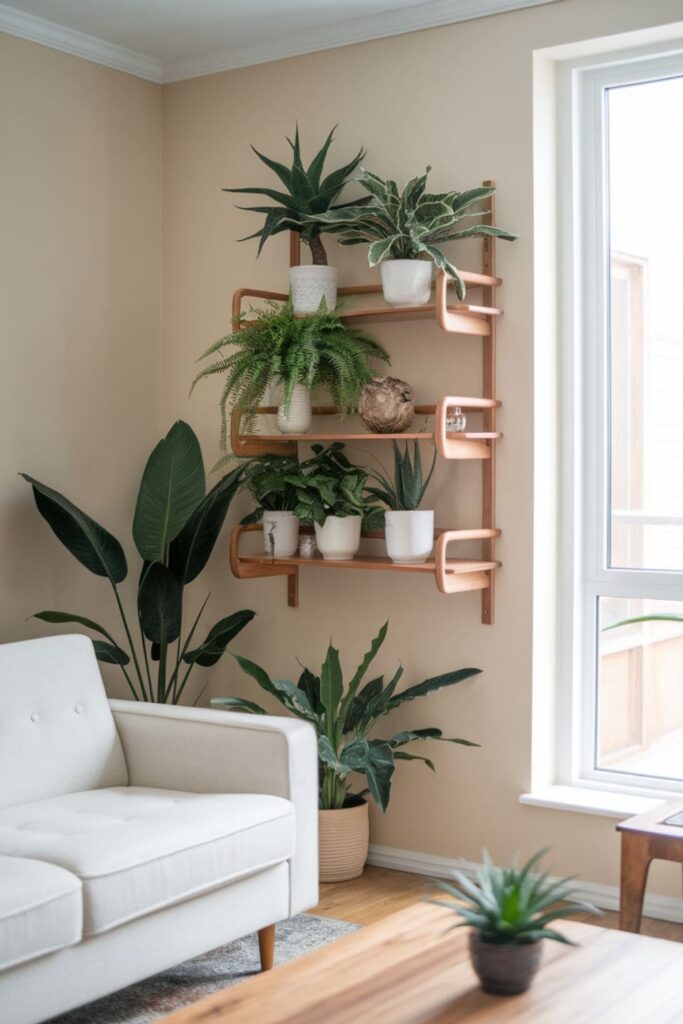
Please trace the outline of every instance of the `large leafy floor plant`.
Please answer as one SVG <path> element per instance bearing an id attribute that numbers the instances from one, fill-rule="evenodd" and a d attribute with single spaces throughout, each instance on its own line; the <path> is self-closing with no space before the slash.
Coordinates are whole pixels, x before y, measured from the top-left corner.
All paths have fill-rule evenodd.
<path id="1" fill-rule="evenodd" d="M 360 685 L 385 639 L 389 625 L 385 622 L 350 680 L 345 684 L 339 657 L 339 651 L 330 644 L 319 675 L 305 668 L 296 682 L 271 678 L 263 668 L 248 659 L 234 655 L 243 670 L 267 693 L 294 715 L 313 724 L 317 732 L 320 773 L 320 809 L 341 809 L 351 799 L 349 777 L 353 772 L 365 776 L 369 792 L 384 813 L 389 803 L 391 783 L 397 760 L 421 761 L 434 771 L 434 764 L 429 758 L 407 751 L 406 747 L 420 741 L 435 740 L 471 746 L 479 745 L 460 738 L 444 737 L 441 729 L 433 727 L 398 731 L 386 739 L 368 738 L 369 734 L 380 720 L 404 704 L 460 682 L 479 673 L 480 669 L 468 668 L 450 671 L 397 692 L 397 687 L 404 671 L 400 666 L 386 685 L 382 675 Z M 228 709 L 258 714 L 267 713 L 260 705 L 239 697 L 212 698 L 211 704 Z"/>
<path id="2" fill-rule="evenodd" d="M 37 613 L 35 617 L 50 624 L 78 624 L 106 639 L 93 641 L 99 661 L 119 666 L 135 699 L 168 703 L 179 702 L 195 665 L 210 667 L 220 660 L 228 645 L 256 614 L 244 609 L 219 620 L 196 647 L 191 646 L 208 596 L 183 637 L 183 589 L 202 572 L 213 550 L 232 498 L 240 485 L 243 467 L 231 471 L 206 494 L 205 474 L 199 442 L 188 424 L 178 421 L 152 451 L 143 473 L 136 504 L 132 529 L 134 542 L 143 561 L 137 591 L 138 646 L 118 589 L 129 573 L 123 545 L 107 530 L 57 491 L 23 473 L 32 487 L 37 508 L 60 541 L 86 569 L 110 582 L 127 644 L 119 643 L 108 629 L 89 618 L 74 613 L 48 610 Z"/>

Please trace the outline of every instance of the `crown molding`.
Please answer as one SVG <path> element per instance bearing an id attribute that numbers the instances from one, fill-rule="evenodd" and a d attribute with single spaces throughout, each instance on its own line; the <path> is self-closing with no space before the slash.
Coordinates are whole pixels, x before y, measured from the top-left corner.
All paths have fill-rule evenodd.
<path id="1" fill-rule="evenodd" d="M 158 84 L 162 83 L 162 63 L 157 59 L 107 42 L 98 38 L 87 35 L 0 3 L 0 31 L 15 36 L 154 82 Z"/>
<path id="2" fill-rule="evenodd" d="M 350 45 L 404 34 L 454 23 L 556 2 L 558 0 L 433 0 L 426 3 L 377 15 L 365 16 L 323 27 L 318 27 L 278 36 L 249 47 L 233 47 L 198 58 L 181 58 L 163 63 L 163 82 L 168 83 Z"/>
<path id="3" fill-rule="evenodd" d="M 281 35 L 247 47 L 232 47 L 196 58 L 180 58 L 164 62 L 152 57 L 67 28 L 0 3 L 0 32 L 8 33 L 159 84 L 177 81 L 335 48 L 408 33 L 507 12 L 558 2 L 558 0 L 432 0 L 405 9 L 343 21 L 335 24 Z"/>

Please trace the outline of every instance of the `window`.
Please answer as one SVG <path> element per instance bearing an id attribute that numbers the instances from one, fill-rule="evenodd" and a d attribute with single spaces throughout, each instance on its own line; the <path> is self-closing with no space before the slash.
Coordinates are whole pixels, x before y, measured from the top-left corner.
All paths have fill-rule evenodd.
<path id="1" fill-rule="evenodd" d="M 566 451 L 573 452 L 562 486 L 565 515 L 561 540 L 571 552 L 562 586 L 563 606 L 569 622 L 563 659 L 565 703 L 572 729 L 562 727 L 561 782 L 599 787 L 683 790 L 683 187 L 683 52 L 662 56 L 568 67 L 565 85 L 571 117 L 571 193 L 564 220 L 574 239 L 559 281 L 573 281 L 572 309 L 574 348 L 566 386 L 562 430 L 573 435 Z"/>

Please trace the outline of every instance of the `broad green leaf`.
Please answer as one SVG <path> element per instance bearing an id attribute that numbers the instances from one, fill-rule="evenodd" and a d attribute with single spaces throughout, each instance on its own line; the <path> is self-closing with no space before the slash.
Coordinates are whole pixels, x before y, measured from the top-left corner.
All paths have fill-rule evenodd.
<path id="1" fill-rule="evenodd" d="M 252 620 L 256 613 L 250 610 L 241 610 L 222 619 L 212 627 L 203 643 L 197 648 L 184 654 L 183 660 L 188 664 L 195 663 L 203 667 L 210 667 L 217 663 L 224 653 L 228 645 Z"/>
<path id="2" fill-rule="evenodd" d="M 390 795 L 391 779 L 395 769 L 394 757 L 390 746 L 382 741 L 351 740 L 342 750 L 339 759 L 342 765 L 349 770 L 359 772 L 365 775 L 370 793 L 382 811 L 386 811 Z"/>
<path id="3" fill-rule="evenodd" d="M 243 698 L 233 697 L 219 697 L 210 699 L 210 704 L 223 707 L 229 710 L 236 710 L 254 714 L 263 715 L 267 714 L 266 710 L 259 705 Z"/>
<path id="4" fill-rule="evenodd" d="M 158 443 L 149 458 L 143 474 L 134 515 L 133 536 L 140 555 L 149 562 L 165 562 L 168 545 L 177 537 L 205 496 L 205 474 L 199 442 L 190 426 L 182 421 L 177 421 L 163 440 Z"/>
<path id="5" fill-rule="evenodd" d="M 104 636 L 113 644 L 115 644 L 115 640 L 107 630 L 93 620 L 86 617 L 71 613 L 65 613 L 57 611 L 47 610 L 34 614 L 33 617 L 45 622 L 52 624 L 66 624 L 77 623 Z"/>
<path id="6" fill-rule="evenodd" d="M 426 680 L 409 688 L 394 696 L 389 703 L 389 708 L 392 709 L 404 703 L 429 694 L 445 687 L 454 685 L 481 672 L 478 668 L 465 668 L 443 674 Z"/>
<path id="7" fill-rule="evenodd" d="M 115 537 L 93 519 L 74 505 L 63 495 L 25 474 L 20 475 L 31 484 L 37 508 L 58 538 L 79 562 L 96 575 L 109 578 L 113 585 L 122 582 L 127 574 L 127 565 L 123 548 Z"/>
<path id="8" fill-rule="evenodd" d="M 180 631 L 182 600 L 182 589 L 170 570 L 160 563 L 154 563 L 143 567 L 138 593 L 138 603 L 140 622 L 144 634 L 147 639 L 158 644 L 162 647 L 177 639 Z"/>
<path id="9" fill-rule="evenodd" d="M 339 651 L 330 643 L 321 671 L 320 701 L 327 714 L 328 726 L 328 736 L 330 736 L 330 729 L 333 724 L 343 693 L 343 678 L 339 658 Z"/>
<path id="10" fill-rule="evenodd" d="M 395 751 L 394 756 L 395 760 L 418 761 L 424 762 L 426 766 L 435 772 L 435 767 L 432 761 L 428 758 L 403 751 Z"/>
<path id="11" fill-rule="evenodd" d="M 105 641 L 95 640 L 93 644 L 96 656 L 100 662 L 125 666 L 130 662 L 130 656 L 116 644 L 111 644 Z"/>
<path id="12" fill-rule="evenodd" d="M 229 506 L 241 483 L 244 467 L 239 466 L 217 483 L 196 508 L 179 534 L 171 543 L 169 553 L 169 564 L 174 574 L 181 584 L 186 584 L 194 580 L 204 568 L 213 550 L 227 513 Z"/>
<path id="13" fill-rule="evenodd" d="M 368 253 L 368 261 L 370 266 L 373 267 L 379 264 L 384 260 L 390 257 L 392 248 L 398 236 L 392 235 L 387 238 L 383 238 L 372 243 L 369 248 Z"/>

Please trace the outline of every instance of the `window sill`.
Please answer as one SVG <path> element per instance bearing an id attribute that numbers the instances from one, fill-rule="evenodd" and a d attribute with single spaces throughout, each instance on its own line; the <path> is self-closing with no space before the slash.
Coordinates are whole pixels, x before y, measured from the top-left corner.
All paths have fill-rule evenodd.
<path id="1" fill-rule="evenodd" d="M 660 797 L 648 797 L 573 786 L 553 785 L 533 792 L 522 794 L 519 798 L 519 802 L 524 805 L 555 809 L 622 819 L 635 815 L 654 808 L 668 799 L 668 795 Z"/>

